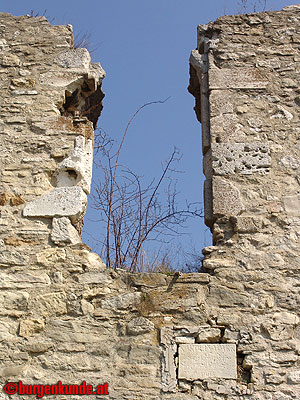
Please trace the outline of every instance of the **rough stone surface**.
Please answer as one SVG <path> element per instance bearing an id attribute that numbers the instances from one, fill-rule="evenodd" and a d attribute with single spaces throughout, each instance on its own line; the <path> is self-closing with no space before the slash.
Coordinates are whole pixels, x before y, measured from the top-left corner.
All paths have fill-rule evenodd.
<path id="1" fill-rule="evenodd" d="M 240 192 L 238 188 L 234 186 L 234 184 L 221 178 L 215 175 L 212 180 L 213 206 L 213 216 L 221 216 L 225 215 L 230 216 L 234 216 L 239 215 L 244 208 L 242 201 Z"/>
<path id="2" fill-rule="evenodd" d="M 178 361 L 179 365 L 178 374 L 179 379 L 185 379 L 191 381 L 200 379 L 213 378 L 236 379 L 237 375 L 236 345 L 232 344 L 179 344 L 179 350 Z"/>
<path id="3" fill-rule="evenodd" d="M 81 243 L 81 239 L 80 236 L 75 228 L 71 223 L 69 218 L 65 217 L 60 217 L 62 218 L 53 218 L 52 224 L 51 239 L 55 244 L 66 243 L 74 244 Z"/>
<path id="4" fill-rule="evenodd" d="M 90 193 L 90 189 L 92 176 L 93 152 L 93 143 L 92 139 L 87 139 L 83 136 L 78 136 L 75 140 L 75 146 L 72 152 L 69 157 L 65 158 L 59 166 L 57 174 L 57 187 L 74 186 L 80 186 L 88 194 Z"/>
<path id="5" fill-rule="evenodd" d="M 249 175 L 254 173 L 265 174 L 269 173 L 270 164 L 269 147 L 267 143 L 213 143 L 209 152 L 204 155 L 204 171 L 207 176 L 216 175 L 230 175 L 237 173 L 244 175 Z"/>
<path id="6" fill-rule="evenodd" d="M 77 218 L 84 213 L 86 206 L 86 195 L 80 187 L 60 187 L 52 190 L 52 191 L 25 205 L 23 212 L 25 217 L 61 217 L 65 216 Z"/>
<path id="7" fill-rule="evenodd" d="M 99 64 L 91 64 L 87 50 L 74 48 L 71 26 L 52 26 L 42 17 L 15 17 L 0 13 L 0 347 L 0 387 L 9 381 L 27 384 L 70 383 L 108 384 L 110 400 L 281 400 L 300 398 L 299 375 L 300 326 L 299 321 L 299 183 L 299 43 L 300 7 L 287 7 L 284 11 L 223 17 L 207 25 L 198 27 L 198 45 L 190 57 L 191 82 L 190 90 L 196 97 L 196 117 L 202 121 L 202 147 L 206 160 L 205 218 L 213 233 L 213 245 L 204 249 L 201 273 L 182 274 L 142 273 L 130 274 L 125 271 L 107 269 L 100 258 L 78 240 L 90 185 L 93 130 L 102 107 L 101 83 L 104 73 Z M 213 375 L 225 365 L 229 366 L 216 377 L 198 375 L 202 360 L 208 360 Z M 184 361 L 187 372 L 182 379 L 178 369 Z M 209 350 L 204 359 L 198 350 L 204 346 Z M 220 348 L 237 350 L 222 353 Z M 35 206 L 42 203 L 42 213 Z M 25 214 L 28 209 L 36 215 Z"/>

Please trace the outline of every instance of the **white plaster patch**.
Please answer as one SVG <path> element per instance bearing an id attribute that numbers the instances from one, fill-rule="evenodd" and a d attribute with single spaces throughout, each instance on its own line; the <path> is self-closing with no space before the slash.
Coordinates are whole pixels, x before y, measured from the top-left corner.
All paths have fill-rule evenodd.
<path id="1" fill-rule="evenodd" d="M 78 187 L 62 187 L 60 188 L 55 188 L 50 192 L 38 198 L 27 204 L 24 208 L 23 212 L 24 216 L 37 217 L 60 217 L 65 216 L 74 217 L 78 217 L 86 210 L 87 197 L 82 188 Z"/>
<path id="2" fill-rule="evenodd" d="M 85 136 L 78 136 L 75 140 L 75 144 L 74 149 L 70 155 L 70 156 L 63 160 L 61 164 L 59 165 L 57 175 L 57 187 L 65 187 L 80 186 L 88 195 L 90 191 L 92 175 L 93 153 L 93 143 L 91 138 L 86 141 Z"/>
<path id="3" fill-rule="evenodd" d="M 181 344 L 179 347 L 179 363 L 178 378 L 180 379 L 193 380 L 211 378 L 237 379 L 237 369 L 236 346 L 235 344 Z"/>

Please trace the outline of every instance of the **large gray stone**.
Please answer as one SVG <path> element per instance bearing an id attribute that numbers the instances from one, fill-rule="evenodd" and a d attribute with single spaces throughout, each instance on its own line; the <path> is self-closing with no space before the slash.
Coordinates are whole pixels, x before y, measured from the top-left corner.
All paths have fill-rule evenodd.
<path id="1" fill-rule="evenodd" d="M 65 216 L 74 217 L 78 217 L 85 211 L 87 200 L 86 194 L 84 192 L 81 187 L 60 187 L 54 189 L 50 192 L 32 201 L 24 206 L 23 215 L 27 217 L 61 217 Z"/>
<path id="2" fill-rule="evenodd" d="M 243 204 L 241 199 L 239 190 L 230 182 L 218 176 L 214 176 L 212 180 L 212 187 L 213 201 L 212 199 L 213 207 L 213 217 L 220 216 L 234 216 L 239 215 L 244 208 Z"/>
<path id="3" fill-rule="evenodd" d="M 179 365 L 178 378 L 192 381 L 201 379 L 212 378 L 237 379 L 237 369 L 236 346 L 235 344 L 183 344 L 179 346 Z"/>

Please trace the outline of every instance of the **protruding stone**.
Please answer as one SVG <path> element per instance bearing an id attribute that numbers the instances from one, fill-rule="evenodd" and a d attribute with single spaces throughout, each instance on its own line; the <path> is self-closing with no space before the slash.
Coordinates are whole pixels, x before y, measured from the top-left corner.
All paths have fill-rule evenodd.
<path id="1" fill-rule="evenodd" d="M 52 224 L 51 239 L 55 244 L 74 244 L 81 243 L 81 239 L 79 234 L 75 227 L 71 224 L 70 219 L 67 217 L 62 217 L 60 218 L 53 218 Z"/>
<path id="2" fill-rule="evenodd" d="M 24 216 L 29 217 L 60 217 L 67 216 L 77 218 L 84 213 L 87 200 L 86 195 L 81 187 L 62 187 L 54 189 L 50 192 L 25 205 L 23 212 Z"/>
<path id="3" fill-rule="evenodd" d="M 83 48 L 79 48 L 75 49 L 71 49 L 61 53 L 54 60 L 57 64 L 65 68 L 70 69 L 78 69 L 82 72 L 82 69 L 88 69 L 90 65 L 91 59 L 90 55 L 87 49 Z"/>

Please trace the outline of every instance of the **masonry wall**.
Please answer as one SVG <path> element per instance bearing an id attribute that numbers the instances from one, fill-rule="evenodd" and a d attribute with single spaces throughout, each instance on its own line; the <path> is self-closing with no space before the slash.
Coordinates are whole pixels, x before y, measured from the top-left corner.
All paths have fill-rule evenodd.
<path id="1" fill-rule="evenodd" d="M 0 134 L 1 186 L 0 195 L 0 385 L 21 380 L 27 384 L 80 383 L 84 381 L 95 386 L 108 382 L 109 399 L 217 400 L 226 399 L 285 400 L 298 398 L 300 379 L 299 353 L 300 337 L 298 302 L 299 298 L 299 181 L 298 113 L 299 61 L 299 6 L 278 12 L 222 17 L 213 23 L 198 28 L 198 49 L 192 52 L 190 90 L 196 97 L 196 113 L 202 124 L 204 154 L 206 223 L 212 228 L 214 245 L 204 249 L 203 272 L 196 274 L 131 274 L 107 269 L 99 257 L 81 242 L 80 234 L 91 180 L 93 130 L 102 107 L 101 83 L 105 73 L 99 64 L 92 64 L 86 49 L 73 49 L 72 27 L 52 26 L 43 18 L 22 17 L 0 14 Z M 0 390 L 0 398 L 9 398 Z"/>

